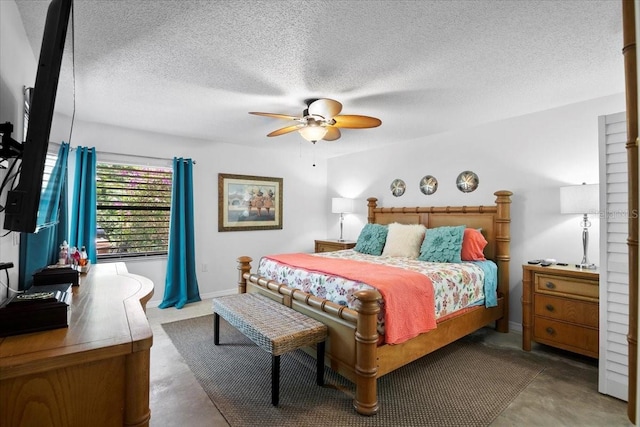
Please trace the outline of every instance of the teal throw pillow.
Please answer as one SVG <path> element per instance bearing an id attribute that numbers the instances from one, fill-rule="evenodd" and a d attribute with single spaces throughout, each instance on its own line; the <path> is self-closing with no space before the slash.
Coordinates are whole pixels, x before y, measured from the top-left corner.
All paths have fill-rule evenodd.
<path id="1" fill-rule="evenodd" d="M 465 226 L 444 226 L 427 230 L 424 241 L 421 246 L 419 260 L 433 262 L 446 262 L 461 263 L 461 258 L 462 243 L 464 234 Z"/>
<path id="2" fill-rule="evenodd" d="M 366 224 L 360 233 L 354 250 L 364 254 L 377 255 L 381 255 L 386 241 L 388 230 L 387 226 L 376 224 Z"/>

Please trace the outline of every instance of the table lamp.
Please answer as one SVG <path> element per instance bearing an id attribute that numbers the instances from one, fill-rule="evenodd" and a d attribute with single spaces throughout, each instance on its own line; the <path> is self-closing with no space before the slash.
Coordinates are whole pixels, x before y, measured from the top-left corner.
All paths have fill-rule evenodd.
<path id="1" fill-rule="evenodd" d="M 588 229 L 591 225 L 588 219 L 588 213 L 597 213 L 599 209 L 599 184 L 589 184 L 583 183 L 582 185 L 566 186 L 560 188 L 560 201 L 562 214 L 583 214 L 583 219 L 580 226 L 582 227 L 583 257 L 581 263 L 575 266 L 579 268 L 590 269 L 597 269 L 596 265 L 589 262 L 587 256 L 589 234 Z"/>
<path id="2" fill-rule="evenodd" d="M 337 241 L 343 242 L 343 222 L 345 213 L 350 213 L 354 211 L 354 203 L 353 199 L 343 198 L 332 198 L 332 213 L 340 213 L 340 237 Z"/>

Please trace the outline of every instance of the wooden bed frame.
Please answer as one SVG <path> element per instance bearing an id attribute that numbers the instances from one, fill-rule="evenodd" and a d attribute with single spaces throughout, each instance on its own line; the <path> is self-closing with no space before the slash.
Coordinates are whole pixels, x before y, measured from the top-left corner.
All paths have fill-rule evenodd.
<path id="1" fill-rule="evenodd" d="M 378 346 L 377 322 L 380 294 L 374 290 L 363 290 L 355 294 L 357 300 L 355 309 L 351 309 L 251 273 L 251 257 L 238 257 L 239 282 L 238 293 L 258 292 L 326 324 L 329 329 L 329 338 L 326 345 L 325 364 L 355 384 L 354 407 L 359 414 L 374 415 L 378 412 L 377 383 L 378 378 L 481 328 L 495 321 L 497 331 L 508 332 L 509 271 L 510 251 L 510 191 L 497 191 L 495 206 L 422 207 L 384 208 L 377 206 L 377 198 L 368 198 L 368 222 L 382 224 L 396 222 L 408 224 L 423 224 L 428 228 L 450 225 L 464 225 L 468 227 L 481 228 L 488 244 L 484 251 L 486 258 L 495 261 L 498 267 L 498 306 L 490 308 L 479 306 L 466 310 L 461 314 L 439 322 L 437 328 L 400 344 Z"/>

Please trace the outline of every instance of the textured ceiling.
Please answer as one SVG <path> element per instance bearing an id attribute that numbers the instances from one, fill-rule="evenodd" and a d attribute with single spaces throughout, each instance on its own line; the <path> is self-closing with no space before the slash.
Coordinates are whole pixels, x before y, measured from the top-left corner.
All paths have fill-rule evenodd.
<path id="1" fill-rule="evenodd" d="M 470 1 L 253 1 L 74 0 L 75 119 L 103 123 L 212 141 L 259 146 L 297 147 L 302 138 L 295 133 L 268 139 L 266 134 L 291 122 L 249 115 L 249 110 L 301 115 L 306 97 L 327 97 L 343 102 L 343 114 L 362 114 L 381 118 L 382 127 L 364 130 L 344 130 L 342 138 L 330 144 L 326 155 L 332 156 L 516 116 L 624 91 L 620 1 Z M 47 1 L 16 0 L 36 56 L 39 52 Z M 70 52 L 67 48 L 56 109 L 71 115 L 73 91 Z"/>

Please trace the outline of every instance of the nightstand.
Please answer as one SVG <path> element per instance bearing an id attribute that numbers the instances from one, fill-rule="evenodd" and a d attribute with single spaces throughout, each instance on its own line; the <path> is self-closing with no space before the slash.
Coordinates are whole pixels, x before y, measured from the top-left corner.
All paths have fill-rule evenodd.
<path id="1" fill-rule="evenodd" d="M 340 241 L 336 239 L 328 239 L 326 240 L 315 240 L 315 253 L 325 252 L 329 252 L 354 248 L 357 242 L 351 241 Z"/>
<path id="2" fill-rule="evenodd" d="M 522 324 L 523 330 L 523 350 L 530 351 L 532 341 L 574 352 L 598 359 L 599 345 L 599 275 L 597 270 L 580 269 L 572 266 L 550 266 L 546 267 L 526 264 L 523 268 Z"/>

